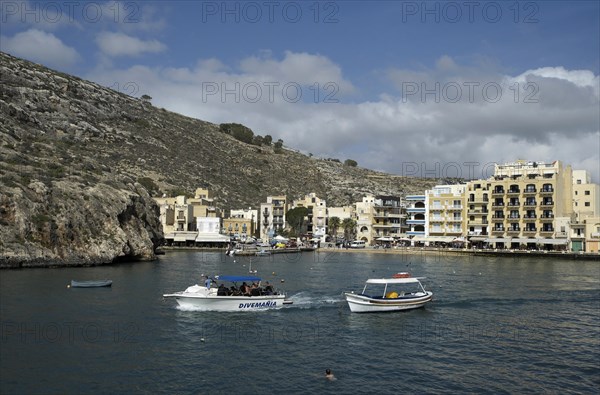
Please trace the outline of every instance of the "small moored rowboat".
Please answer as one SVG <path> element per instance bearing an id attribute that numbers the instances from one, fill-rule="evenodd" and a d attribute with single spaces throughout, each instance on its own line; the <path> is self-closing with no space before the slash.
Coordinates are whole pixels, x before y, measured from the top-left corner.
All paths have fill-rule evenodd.
<path id="1" fill-rule="evenodd" d="M 83 288 L 104 287 L 110 287 L 112 284 L 112 280 L 98 280 L 80 281 L 72 280 L 70 286 L 73 288 Z"/>

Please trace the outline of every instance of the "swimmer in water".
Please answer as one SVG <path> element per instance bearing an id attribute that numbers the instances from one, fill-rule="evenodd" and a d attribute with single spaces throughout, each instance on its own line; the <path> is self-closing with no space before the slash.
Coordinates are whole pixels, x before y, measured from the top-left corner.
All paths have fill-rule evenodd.
<path id="1" fill-rule="evenodd" d="M 333 374 L 330 369 L 326 369 L 326 373 L 325 377 L 329 380 L 331 381 L 336 380 L 335 376 Z"/>

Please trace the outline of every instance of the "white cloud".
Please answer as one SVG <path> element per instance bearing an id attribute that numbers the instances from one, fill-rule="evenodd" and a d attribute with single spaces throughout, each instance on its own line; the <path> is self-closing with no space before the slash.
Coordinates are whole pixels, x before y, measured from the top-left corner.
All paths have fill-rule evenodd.
<path id="1" fill-rule="evenodd" d="M 103 54 L 113 57 L 120 56 L 137 56 L 143 53 L 156 53 L 164 51 L 167 47 L 162 43 L 156 40 L 144 40 L 121 33 L 117 32 L 102 32 L 96 37 L 96 42 Z"/>
<path id="2" fill-rule="evenodd" d="M 16 34 L 12 37 L 8 37 L 2 36 L 0 40 L 2 50 L 13 55 L 35 61 L 51 67 L 55 67 L 59 68 L 68 67 L 80 60 L 78 52 L 73 48 L 66 45 L 57 37 L 54 34 L 35 29 L 31 29 Z"/>
<path id="3" fill-rule="evenodd" d="M 134 81 L 140 87 L 139 94 L 150 94 L 155 105 L 211 122 L 240 122 L 252 128 L 257 134 L 270 134 L 275 138 L 282 138 L 287 145 L 323 157 L 353 158 L 362 166 L 408 175 L 456 176 L 446 164 L 457 163 L 461 165 L 462 176 L 468 177 L 471 167 L 481 174 L 486 163 L 512 161 L 519 158 L 540 161 L 561 160 L 578 168 L 590 170 L 597 182 L 600 159 L 600 142 L 598 76 L 587 70 L 539 69 L 512 76 L 458 65 L 449 57 L 442 58 L 433 69 L 399 71 L 430 82 L 453 83 L 478 82 L 473 92 L 474 100 L 468 100 L 468 87 L 463 85 L 463 98 L 453 103 L 440 92 L 438 102 L 433 95 L 404 97 L 400 94 L 382 93 L 379 100 L 345 103 L 343 94 L 355 90 L 353 84 L 344 78 L 341 68 L 325 56 L 287 52 L 282 60 L 274 59 L 271 54 L 243 59 L 236 67 L 214 59 L 199 61 L 194 68 L 149 68 L 139 66 L 123 70 L 97 70 L 88 77 L 110 86 L 116 81 Z M 296 80 L 302 89 L 303 99 L 295 102 L 282 94 L 283 83 Z M 324 103 L 323 81 L 334 81 L 340 89 L 335 95 L 339 103 Z M 279 82 L 271 97 L 264 82 Z M 251 89 L 257 85 L 262 88 L 262 95 L 257 101 Z M 319 99 L 315 100 L 313 82 L 321 83 Z M 491 87 L 486 94 L 483 87 L 489 83 Z"/>

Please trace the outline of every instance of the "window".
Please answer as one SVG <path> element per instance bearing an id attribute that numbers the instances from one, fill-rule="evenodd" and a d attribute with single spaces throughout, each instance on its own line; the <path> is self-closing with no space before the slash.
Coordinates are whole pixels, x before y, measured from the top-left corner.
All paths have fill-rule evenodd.
<path id="1" fill-rule="evenodd" d="M 590 207 L 590 202 L 585 202 L 585 207 Z"/>
<path id="2" fill-rule="evenodd" d="M 589 196 L 590 195 L 590 191 L 588 190 L 587 190 L 583 193 L 587 196 Z"/>

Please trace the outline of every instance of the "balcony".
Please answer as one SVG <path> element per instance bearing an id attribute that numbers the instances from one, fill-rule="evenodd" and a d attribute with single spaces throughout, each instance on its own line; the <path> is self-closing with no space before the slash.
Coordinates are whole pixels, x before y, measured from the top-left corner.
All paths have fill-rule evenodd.
<path id="1" fill-rule="evenodd" d="M 504 216 L 492 216 L 492 222 L 503 222 L 505 218 Z"/>
<path id="2" fill-rule="evenodd" d="M 443 217 L 432 217 L 431 219 L 430 217 L 430 222 L 440 223 L 445 221 L 445 218 Z"/>
<path id="3" fill-rule="evenodd" d="M 519 195 L 520 194 L 520 190 L 518 189 L 514 189 L 512 190 L 508 190 L 508 195 L 511 196 Z"/>
<path id="4" fill-rule="evenodd" d="M 540 206 L 543 207 L 552 207 L 554 204 L 554 202 L 550 200 L 548 201 L 543 201 Z"/>
<path id="5" fill-rule="evenodd" d="M 520 219 L 520 215 L 518 214 L 512 214 L 506 217 L 510 220 L 513 220 L 518 221 L 516 220 Z"/>
<path id="6" fill-rule="evenodd" d="M 492 208 L 502 208 L 504 207 L 504 203 L 502 202 L 493 202 L 492 204 Z"/>
<path id="7" fill-rule="evenodd" d="M 529 215 L 525 215 L 523 218 L 524 221 L 529 222 L 535 221 L 537 217 L 535 214 L 531 214 Z"/>
<path id="8" fill-rule="evenodd" d="M 540 230 L 540 234 L 548 235 L 549 234 L 553 234 L 554 232 L 554 228 L 543 228 Z"/>
<path id="9" fill-rule="evenodd" d="M 489 200 L 490 199 L 484 199 L 480 197 L 476 197 L 478 198 L 470 199 L 468 201 L 469 203 L 480 204 L 487 204 Z"/>
<path id="10" fill-rule="evenodd" d="M 425 220 L 423 219 L 418 219 L 420 220 L 414 219 L 410 219 L 406 221 L 406 224 L 411 225 L 423 225 L 425 224 Z"/>
<path id="11" fill-rule="evenodd" d="M 542 222 L 551 222 L 555 219 L 554 218 L 553 214 L 548 214 L 550 215 L 543 215 L 540 217 Z"/>
<path id="12" fill-rule="evenodd" d="M 486 210 L 484 210 L 470 209 L 468 212 L 469 215 L 482 215 L 487 216 L 488 213 L 490 213 Z"/>
<path id="13" fill-rule="evenodd" d="M 512 207 L 518 207 L 520 206 L 520 202 L 518 201 L 510 201 L 512 202 L 508 202 L 507 206 Z"/>
<path id="14" fill-rule="evenodd" d="M 507 231 L 508 234 L 516 234 L 520 233 L 520 228 L 516 227 L 518 228 L 508 228 Z"/>
<path id="15" fill-rule="evenodd" d="M 526 235 L 532 235 L 536 233 L 537 231 L 537 229 L 535 228 L 526 228 L 523 230 L 523 234 Z"/>
<path id="16" fill-rule="evenodd" d="M 391 228 L 395 226 L 395 227 L 399 227 L 400 225 L 401 224 L 383 223 L 376 223 L 371 225 L 373 226 L 371 227 L 376 228 Z"/>
<path id="17" fill-rule="evenodd" d="M 532 188 L 528 189 L 526 188 L 523 192 L 524 195 L 533 195 L 537 192 L 535 188 L 531 189 Z"/>
<path id="18" fill-rule="evenodd" d="M 504 234 L 505 230 L 504 228 L 493 228 L 491 232 L 493 234 Z"/>
<path id="19" fill-rule="evenodd" d="M 540 191 L 540 195 L 542 196 L 546 196 L 551 195 L 554 193 L 554 188 L 542 188 Z"/>
<path id="20" fill-rule="evenodd" d="M 537 203 L 535 202 L 537 201 L 526 201 L 524 205 L 524 206 L 535 207 Z"/>
<path id="21" fill-rule="evenodd" d="M 500 190 L 493 190 L 492 192 L 492 196 L 497 196 L 499 197 L 504 195 L 505 191 L 502 189 L 498 189 Z"/>

